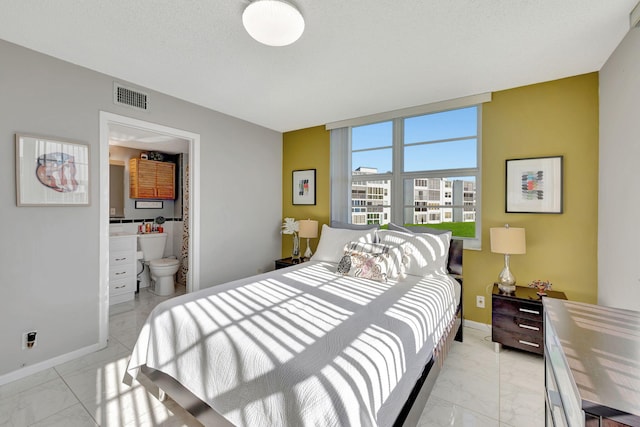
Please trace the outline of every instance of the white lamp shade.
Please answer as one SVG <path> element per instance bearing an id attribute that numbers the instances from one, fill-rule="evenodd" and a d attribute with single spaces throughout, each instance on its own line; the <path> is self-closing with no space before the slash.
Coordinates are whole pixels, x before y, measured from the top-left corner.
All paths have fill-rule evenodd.
<path id="1" fill-rule="evenodd" d="M 300 38 L 304 30 L 305 26 L 304 18 L 295 6 L 283 0 L 255 0 L 248 5 L 245 9 L 242 16 L 242 21 L 245 28 L 249 35 L 257 41 L 268 46 L 285 46 L 293 43 Z"/>
<path id="2" fill-rule="evenodd" d="M 299 238 L 317 238 L 318 234 L 318 221 L 309 219 L 307 220 L 299 220 Z"/>
<path id="3" fill-rule="evenodd" d="M 490 228 L 491 252 L 503 254 L 526 254 L 525 228 L 501 227 L 498 228 Z"/>

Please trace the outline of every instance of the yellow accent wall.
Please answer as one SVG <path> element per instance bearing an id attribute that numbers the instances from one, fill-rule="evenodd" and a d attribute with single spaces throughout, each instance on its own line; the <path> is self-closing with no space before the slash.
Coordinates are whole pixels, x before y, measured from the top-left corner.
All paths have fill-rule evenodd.
<path id="1" fill-rule="evenodd" d="M 292 217 L 298 220 L 303 219 L 313 219 L 319 222 L 319 234 L 323 224 L 330 224 L 330 135 L 324 126 L 310 128 L 283 133 L 283 218 Z M 316 205 L 292 205 L 292 174 L 294 170 L 305 170 L 307 169 L 316 169 Z M 291 235 L 283 235 L 282 242 L 282 257 L 291 257 L 293 242 Z M 319 239 L 310 239 L 311 251 L 315 251 Z M 307 243 L 305 238 L 300 243 L 301 254 L 303 254 Z"/>
<path id="2" fill-rule="evenodd" d="M 503 265 L 503 255 L 490 253 L 489 228 L 506 224 L 526 228 L 527 254 L 511 256 L 511 269 L 520 285 L 536 279 L 545 279 L 553 282 L 553 289 L 565 292 L 570 300 L 597 303 L 598 116 L 598 73 L 592 73 L 493 93 L 492 101 L 483 105 L 482 114 L 482 251 L 464 251 L 464 301 L 465 319 L 491 324 L 491 287 Z M 329 196 L 329 132 L 322 126 L 286 133 L 283 137 L 283 215 L 299 219 L 309 217 L 328 224 L 330 215 Z M 505 160 L 509 159 L 564 155 L 564 214 L 505 214 Z M 313 207 L 291 206 L 291 170 L 318 168 L 318 204 Z M 283 256 L 290 256 L 291 236 L 283 236 Z M 475 295 L 485 295 L 487 303 L 485 309 L 475 308 Z"/>

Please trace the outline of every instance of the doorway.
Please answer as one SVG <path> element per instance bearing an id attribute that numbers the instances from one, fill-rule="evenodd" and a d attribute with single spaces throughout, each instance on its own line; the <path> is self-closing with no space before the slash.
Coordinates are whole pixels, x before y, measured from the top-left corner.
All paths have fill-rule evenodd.
<path id="1" fill-rule="evenodd" d="M 199 208 L 200 192 L 200 135 L 193 133 L 115 114 L 101 111 L 100 116 L 100 172 L 99 195 L 100 225 L 100 261 L 99 336 L 99 344 L 102 348 L 107 345 L 108 331 L 109 307 L 108 268 L 109 248 L 109 144 L 111 136 L 115 133 L 124 134 L 128 133 L 134 138 L 141 135 L 152 135 L 156 138 L 147 138 L 145 144 L 155 144 L 158 150 L 169 141 L 180 141 L 188 147 L 188 166 L 189 170 L 187 187 L 189 187 L 188 208 L 188 271 L 186 277 L 186 289 L 187 293 L 199 290 L 200 254 L 199 238 L 200 216 Z"/>

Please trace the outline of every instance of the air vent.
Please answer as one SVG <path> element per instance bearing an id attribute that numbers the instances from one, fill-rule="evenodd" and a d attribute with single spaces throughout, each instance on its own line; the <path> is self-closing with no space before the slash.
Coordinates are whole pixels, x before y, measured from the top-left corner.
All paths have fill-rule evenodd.
<path id="1" fill-rule="evenodd" d="M 122 105 L 141 110 L 148 111 L 149 107 L 148 100 L 148 94 L 126 87 L 114 82 L 114 103 L 118 105 Z"/>

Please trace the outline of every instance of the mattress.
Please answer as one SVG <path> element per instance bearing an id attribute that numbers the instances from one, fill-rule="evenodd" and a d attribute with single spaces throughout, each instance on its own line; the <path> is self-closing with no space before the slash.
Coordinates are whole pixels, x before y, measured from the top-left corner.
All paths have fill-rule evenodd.
<path id="1" fill-rule="evenodd" d="M 435 273 L 424 277 L 411 276 L 385 283 L 336 274 L 336 264 L 310 261 L 299 265 L 228 283 L 172 299 L 158 305 L 146 320 L 131 356 L 127 372 L 135 378 L 143 366 L 158 370 L 170 376 L 236 426 L 350 426 L 391 426 L 395 420 L 440 339 L 447 333 L 455 317 L 460 293 L 460 285 L 447 275 Z"/>

